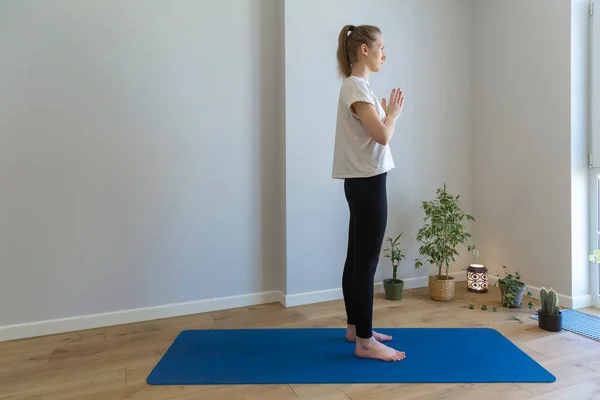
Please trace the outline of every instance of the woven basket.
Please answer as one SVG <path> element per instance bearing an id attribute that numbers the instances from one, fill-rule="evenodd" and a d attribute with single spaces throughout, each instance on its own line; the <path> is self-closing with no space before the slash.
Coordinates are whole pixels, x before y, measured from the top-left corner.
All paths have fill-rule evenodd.
<path id="1" fill-rule="evenodd" d="M 448 279 L 438 279 L 438 275 L 434 276 L 429 276 L 429 287 L 430 295 L 433 300 L 440 301 L 450 301 L 453 299 L 455 292 L 455 280 L 453 276 L 448 276 Z"/>

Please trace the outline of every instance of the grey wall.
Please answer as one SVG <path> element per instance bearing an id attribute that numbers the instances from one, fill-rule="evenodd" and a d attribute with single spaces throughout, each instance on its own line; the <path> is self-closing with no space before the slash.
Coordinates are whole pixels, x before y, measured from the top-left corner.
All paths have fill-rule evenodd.
<path id="1" fill-rule="evenodd" d="M 338 93 L 341 82 L 337 77 L 335 57 L 339 32 L 344 25 L 369 23 L 381 26 L 386 44 L 387 60 L 381 72 L 371 76 L 371 83 L 377 96 L 388 98 L 392 87 L 401 87 L 405 96 L 404 111 L 397 124 L 397 133 L 390 143 L 397 167 L 388 175 L 389 221 L 387 235 L 391 236 L 403 231 L 403 245 L 407 250 L 407 258 L 400 268 L 400 275 L 405 278 L 425 276 L 434 269 L 414 270 L 412 259 L 417 256 L 416 233 L 422 223 L 421 201 L 433 199 L 436 189 L 446 182 L 450 191 L 461 196 L 465 209 L 474 213 L 471 186 L 472 153 L 471 148 L 471 62 L 470 1 L 376 1 L 365 7 L 363 2 L 352 0 L 322 2 L 315 0 L 286 0 L 286 141 L 287 285 L 288 295 L 340 287 L 342 268 L 346 253 L 348 211 L 343 192 L 343 182 L 331 180 L 332 156 Z M 382 256 L 377 276 L 379 280 L 391 276 L 390 261 Z M 466 268 L 471 257 L 465 256 L 452 270 Z"/>
<path id="2" fill-rule="evenodd" d="M 584 296 L 588 294 L 588 210 L 586 137 L 587 133 L 587 40 L 588 16 L 587 1 L 533 0 L 524 2 L 517 0 L 479 0 L 473 2 L 474 72 L 474 155 L 477 167 L 472 189 L 480 219 L 475 231 L 482 248 L 482 260 L 493 270 L 501 271 L 504 264 L 513 271 L 520 270 L 524 281 L 534 286 L 552 287 L 566 296 Z"/>
<path id="3" fill-rule="evenodd" d="M 383 29 L 389 61 L 370 81 L 379 97 L 388 97 L 391 87 L 402 87 L 407 101 L 391 148 L 398 167 L 389 174 L 389 220 L 387 236 L 403 232 L 408 258 L 399 268 L 402 279 L 428 276 L 434 269 L 414 270 L 412 260 L 417 254 L 416 233 L 422 222 L 421 201 L 430 200 L 445 182 L 452 193 L 461 195 L 463 206 L 479 220 L 473 227 L 481 259 L 492 271 L 504 265 L 520 269 L 529 284 L 553 286 L 565 295 L 586 295 L 586 219 L 585 148 L 584 79 L 575 73 L 585 65 L 585 1 L 437 0 L 376 1 L 367 7 L 360 1 L 269 0 L 81 2 L 70 0 L 0 3 L 0 264 L 0 326 L 91 314 L 276 291 L 291 295 L 339 288 L 346 247 L 348 215 L 341 182 L 330 179 L 338 89 L 335 55 L 339 30 L 345 24 L 375 23 Z M 377 281 L 392 274 L 387 261 L 382 255 Z M 466 255 L 452 268 L 455 272 L 474 259 Z"/>
<path id="4" fill-rule="evenodd" d="M 283 54 L 276 48 L 283 48 L 282 3 L 276 0 L 167 1 L 117 1 L 87 2 L 54 0 L 46 2 L 1 2 L 0 9 L 0 182 L 2 201 L 0 205 L 0 325 L 279 290 L 284 262 L 282 175 L 283 155 Z"/>

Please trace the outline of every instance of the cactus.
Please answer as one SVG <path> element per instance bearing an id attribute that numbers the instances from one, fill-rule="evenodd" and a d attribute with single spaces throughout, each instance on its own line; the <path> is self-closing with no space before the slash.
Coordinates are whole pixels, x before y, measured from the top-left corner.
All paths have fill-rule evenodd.
<path id="1" fill-rule="evenodd" d="M 543 287 L 540 291 L 540 297 L 542 308 L 542 313 L 550 315 L 556 315 L 560 313 L 560 308 L 558 304 L 559 302 L 557 294 L 553 289 L 549 290 Z"/>

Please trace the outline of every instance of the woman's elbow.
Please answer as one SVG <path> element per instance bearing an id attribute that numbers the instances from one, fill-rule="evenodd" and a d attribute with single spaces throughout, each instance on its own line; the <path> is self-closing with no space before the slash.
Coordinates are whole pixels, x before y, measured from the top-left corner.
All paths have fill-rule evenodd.
<path id="1" fill-rule="evenodd" d="M 371 136 L 374 141 L 379 144 L 385 146 L 389 144 L 389 138 L 384 134 L 386 133 L 382 132 Z"/>

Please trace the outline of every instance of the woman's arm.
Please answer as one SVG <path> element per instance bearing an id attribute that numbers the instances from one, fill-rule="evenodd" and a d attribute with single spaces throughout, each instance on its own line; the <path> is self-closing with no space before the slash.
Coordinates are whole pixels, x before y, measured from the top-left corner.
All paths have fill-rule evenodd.
<path id="1" fill-rule="evenodd" d="M 393 89 L 391 93 L 389 103 L 386 103 L 385 97 L 382 101 L 382 106 L 387 116 L 383 122 L 373 104 L 359 101 L 352 104 L 352 108 L 361 122 L 368 134 L 378 143 L 382 145 L 388 145 L 395 132 L 395 124 L 402 110 L 404 99 L 401 89 Z"/>
<path id="2" fill-rule="evenodd" d="M 353 104 L 353 109 L 367 132 L 376 142 L 382 145 L 387 145 L 393 136 L 395 131 L 395 124 L 396 118 L 386 116 L 385 121 L 382 121 L 373 104 L 362 102 L 357 102 Z"/>

